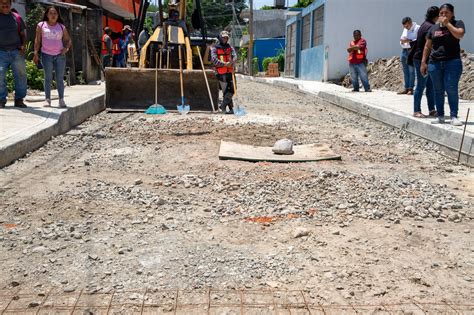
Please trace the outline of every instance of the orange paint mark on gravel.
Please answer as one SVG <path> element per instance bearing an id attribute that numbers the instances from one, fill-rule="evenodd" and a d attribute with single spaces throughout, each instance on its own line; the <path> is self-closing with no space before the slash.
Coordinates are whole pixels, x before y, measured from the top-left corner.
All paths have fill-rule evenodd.
<path id="1" fill-rule="evenodd" d="M 17 224 L 9 223 L 5 223 L 7 224 L 3 224 L 4 227 L 8 229 L 16 228 L 17 226 Z"/>

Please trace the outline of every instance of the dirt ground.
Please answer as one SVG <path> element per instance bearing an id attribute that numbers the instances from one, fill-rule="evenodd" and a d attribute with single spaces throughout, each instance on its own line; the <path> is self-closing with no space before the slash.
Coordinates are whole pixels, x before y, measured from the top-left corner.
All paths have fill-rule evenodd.
<path id="1" fill-rule="evenodd" d="M 397 303 L 408 301 L 472 304 L 474 293 L 474 258 L 473 223 L 474 175 L 471 169 L 442 156 L 436 146 L 426 141 L 344 110 L 320 105 L 313 96 L 242 80 L 238 102 L 246 107 L 248 116 L 202 114 L 150 116 L 140 113 L 101 113 L 66 134 L 53 139 L 40 149 L 0 171 L 0 293 L 17 290 L 41 292 L 53 287 L 66 293 L 83 290 L 96 293 L 149 288 L 197 290 L 211 288 L 218 290 L 303 290 L 314 303 L 328 304 Z M 218 160 L 220 139 L 256 145 L 271 145 L 280 138 L 291 138 L 296 144 L 327 143 L 343 160 L 284 164 Z"/>

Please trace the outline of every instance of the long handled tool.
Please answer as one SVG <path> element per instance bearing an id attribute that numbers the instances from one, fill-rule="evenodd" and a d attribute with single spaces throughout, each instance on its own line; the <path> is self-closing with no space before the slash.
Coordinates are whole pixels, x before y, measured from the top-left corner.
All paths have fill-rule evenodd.
<path id="1" fill-rule="evenodd" d="M 198 46 L 197 48 L 198 54 L 203 72 L 204 77 L 207 89 L 209 94 L 209 98 L 211 103 L 213 112 L 215 113 L 216 111 L 212 96 L 210 89 L 208 80 L 205 69 L 202 57 L 200 51 L 200 47 Z"/>
<path id="2" fill-rule="evenodd" d="M 465 133 L 466 131 L 466 127 L 468 123 L 469 116 L 470 110 L 470 108 L 468 108 L 465 122 L 464 127 L 464 128 L 460 145 L 457 161 L 458 164 L 460 161 L 462 151 L 462 147 L 464 142 Z"/>
<path id="3" fill-rule="evenodd" d="M 156 52 L 155 72 L 155 103 L 148 108 L 145 113 L 148 114 L 166 114 L 166 110 L 162 105 L 158 104 L 158 56 L 159 54 L 161 59 L 161 49 L 160 47 L 160 53 Z M 160 59 L 160 64 L 161 62 L 161 60 Z"/>
<path id="4" fill-rule="evenodd" d="M 190 110 L 190 105 L 185 104 L 184 92 L 183 75 L 183 66 L 181 45 L 178 45 L 179 66 L 180 80 L 181 101 L 181 105 L 177 105 L 177 111 L 184 115 L 188 113 Z"/>
<path id="5" fill-rule="evenodd" d="M 246 115 L 246 112 L 244 108 L 240 106 L 239 102 L 234 102 L 236 103 L 236 107 L 234 110 L 234 114 L 237 116 L 242 116 Z M 236 83 L 236 79 L 234 69 L 232 71 L 232 76 L 234 92 L 233 99 L 234 97 L 234 101 L 236 100 L 237 92 Z"/>

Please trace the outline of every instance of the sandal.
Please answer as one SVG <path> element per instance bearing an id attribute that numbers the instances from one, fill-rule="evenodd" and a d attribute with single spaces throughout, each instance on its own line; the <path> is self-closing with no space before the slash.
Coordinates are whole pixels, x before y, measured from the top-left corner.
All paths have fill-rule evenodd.
<path id="1" fill-rule="evenodd" d="M 423 112 L 416 112 L 412 115 L 416 118 L 427 118 L 427 116 L 423 114 L 421 113 Z"/>
<path id="2" fill-rule="evenodd" d="M 429 112 L 429 117 L 437 117 L 437 111 L 435 110 L 433 110 Z"/>

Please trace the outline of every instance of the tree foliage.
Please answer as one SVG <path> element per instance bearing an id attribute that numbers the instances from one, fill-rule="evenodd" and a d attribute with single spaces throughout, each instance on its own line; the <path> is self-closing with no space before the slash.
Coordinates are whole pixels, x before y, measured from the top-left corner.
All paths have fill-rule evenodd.
<path id="1" fill-rule="evenodd" d="M 298 0 L 296 4 L 292 7 L 297 8 L 304 8 L 308 6 L 313 3 L 314 0 Z"/>

